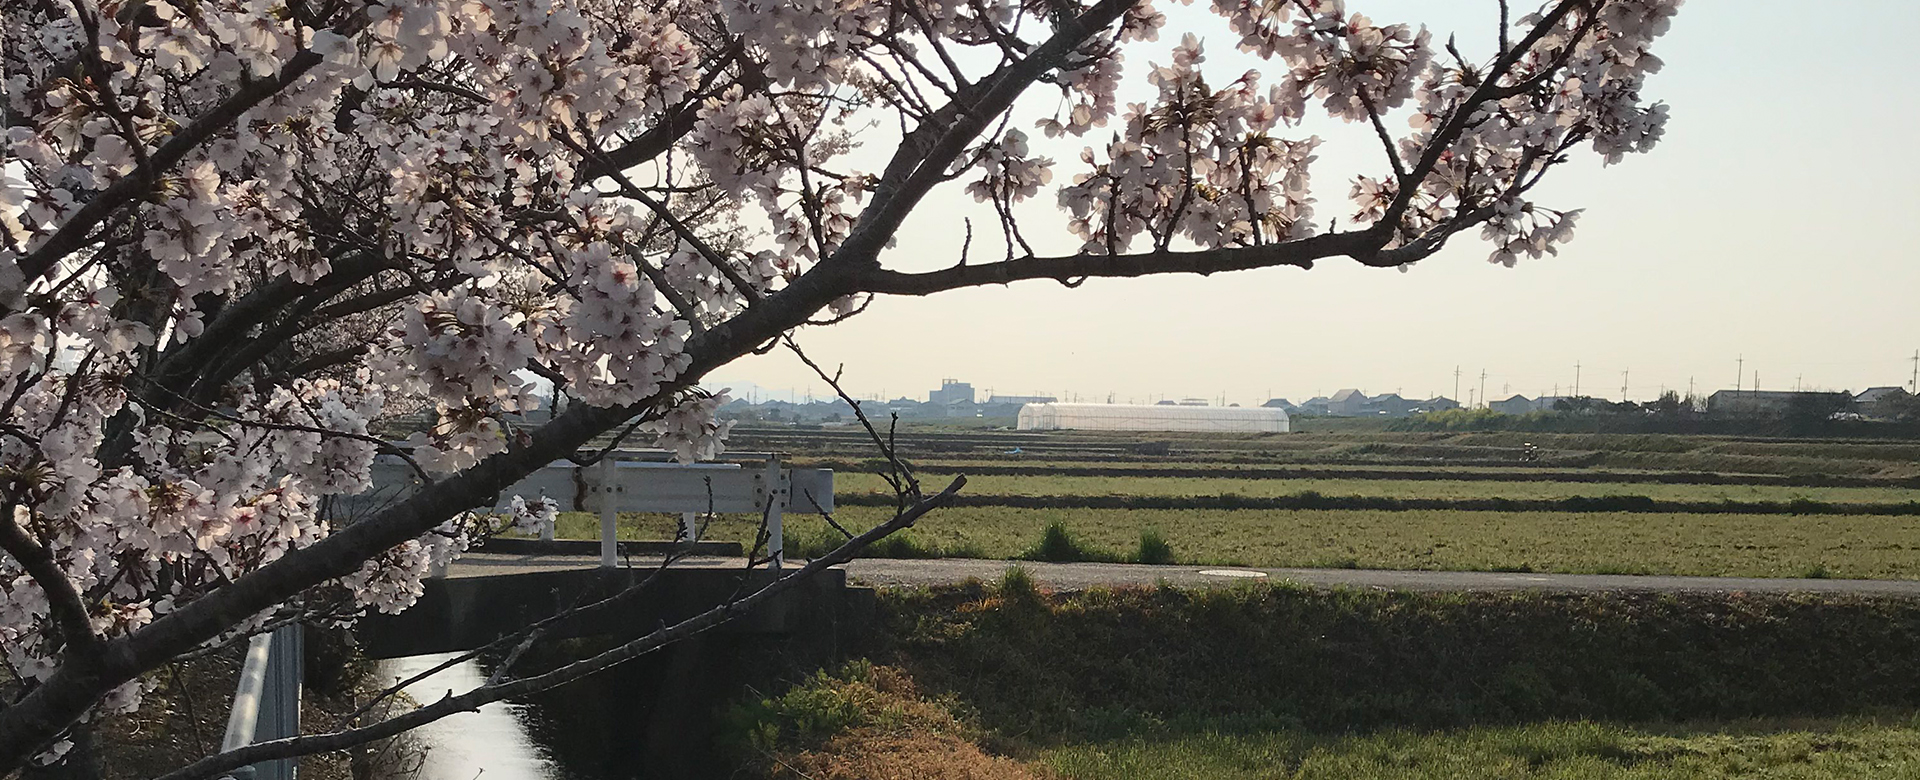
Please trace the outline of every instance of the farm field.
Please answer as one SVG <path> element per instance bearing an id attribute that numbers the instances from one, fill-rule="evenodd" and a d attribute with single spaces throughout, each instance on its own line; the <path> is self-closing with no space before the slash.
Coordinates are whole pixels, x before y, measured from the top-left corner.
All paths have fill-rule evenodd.
<path id="1" fill-rule="evenodd" d="M 1774 577 L 1920 579 L 1920 444 L 1901 441 L 1694 436 L 1343 431 L 1281 435 L 1225 435 L 1016 431 L 902 426 L 898 445 L 931 493 L 959 473 L 969 476 L 961 505 L 940 510 L 868 554 L 892 557 L 1059 557 L 1099 560 L 1138 560 L 1144 534 L 1165 542 L 1167 553 L 1153 558 L 1182 564 Z M 842 526 L 864 528 L 888 517 L 888 487 L 874 471 L 886 465 L 859 430 L 741 429 L 729 445 L 737 451 L 783 451 L 795 462 L 835 468 Z M 788 556 L 803 557 L 835 547 L 840 536 L 818 517 L 787 516 Z M 673 518 L 623 518 L 626 538 L 671 538 Z M 751 543 L 755 529 L 751 517 L 715 519 L 707 537 Z M 596 523 L 584 515 L 562 517 L 562 535 L 591 537 Z M 1050 553 L 1037 549 L 1049 528 L 1071 542 Z"/>
<path id="2" fill-rule="evenodd" d="M 1174 562 L 1213 565 L 1778 577 L 1920 579 L 1920 522 L 1899 516 L 1686 514 L 1310 510 L 1117 510 L 954 507 L 932 514 L 901 536 L 908 550 L 894 555 L 1017 558 L 1034 548 L 1050 524 L 1059 523 L 1095 558 L 1126 560 L 1137 550 L 1142 531 L 1155 530 L 1171 548 Z M 801 557 L 827 549 L 839 538 L 820 518 L 795 515 L 786 519 L 789 556 Z M 622 538 L 671 538 L 676 520 L 669 516 L 623 516 Z M 745 517 L 721 517 L 709 527 L 708 538 L 751 544 L 756 525 Z M 889 511 L 881 507 L 843 507 L 835 518 L 850 529 L 884 522 Z M 563 537 L 590 538 L 597 532 L 593 515 L 563 512 L 559 530 Z"/>
<path id="3" fill-rule="evenodd" d="M 1784 501 L 1803 500 L 1855 503 L 1900 503 L 1920 501 L 1920 489 L 1754 485 L 1719 485 L 1533 481 L 1337 479 L 1252 479 L 1232 477 L 1175 477 L 996 475 L 970 476 L 966 492 L 971 495 L 1067 496 L 1202 496 L 1228 494 L 1256 497 L 1286 496 L 1310 491 L 1329 496 L 1370 496 L 1404 498 L 1462 499 L 1482 498 L 1547 499 L 1581 496 L 1642 496 L 1658 500 L 1697 501 Z M 836 472 L 836 490 L 841 494 L 891 492 L 882 477 L 870 473 Z"/>

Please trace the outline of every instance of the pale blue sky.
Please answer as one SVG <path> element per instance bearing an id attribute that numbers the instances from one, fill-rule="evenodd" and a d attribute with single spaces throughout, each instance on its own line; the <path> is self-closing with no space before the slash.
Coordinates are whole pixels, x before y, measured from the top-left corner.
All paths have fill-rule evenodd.
<path id="1" fill-rule="evenodd" d="M 1920 28 L 1920 2 L 1873 0 L 1809 4 L 1768 0 L 1689 0 L 1656 50 L 1668 64 L 1646 91 L 1673 106 L 1667 135 L 1655 150 L 1606 169 L 1584 156 L 1542 184 L 1537 200 L 1552 208 L 1585 208 L 1576 238 L 1560 255 L 1507 269 L 1484 262 L 1489 249 L 1471 234 L 1405 275 L 1330 260 L 1314 270 L 1274 269 L 1215 276 L 1090 281 L 1075 291 L 1044 281 L 942 294 L 928 299 L 882 298 L 866 313 L 837 327 L 804 329 L 800 340 L 822 363 L 845 363 L 848 388 L 857 395 L 918 396 L 949 375 L 1004 393 L 1076 394 L 1087 399 L 1201 396 L 1254 404 L 1272 394 L 1299 400 L 1345 387 L 1415 396 L 1453 393 L 1453 369 L 1462 368 L 1462 396 L 1486 370 L 1489 396 L 1570 389 L 1578 361 L 1585 393 L 1616 397 L 1628 369 L 1630 398 L 1695 384 L 1703 392 L 1733 385 L 1737 355 L 1765 389 L 1906 384 L 1920 343 L 1920 270 L 1912 243 L 1920 205 L 1911 31 Z M 931 198 L 885 262 L 903 268 L 932 268 L 957 260 L 962 215 L 975 215 L 975 259 L 992 259 L 991 219 L 956 189 Z M 1322 216 L 1343 213 L 1351 175 L 1381 172 L 1377 143 L 1359 127 L 1321 121 L 1288 135 L 1320 134 L 1328 142 L 1313 170 Z M 1350 0 L 1349 7 L 1383 21 L 1416 21 L 1480 48 L 1490 38 L 1493 0 Z M 1161 41 L 1129 54 L 1129 88 L 1139 90 L 1146 59 L 1161 59 L 1184 25 L 1208 40 L 1211 63 L 1229 75 L 1259 64 L 1233 52 L 1226 28 L 1193 9 L 1176 9 Z M 797 360 L 778 352 L 725 367 L 706 383 L 825 389 Z M 1042 252 L 1071 249 L 1050 199 L 1028 216 L 1028 234 Z M 1080 143 L 1048 149 L 1071 174 Z"/>

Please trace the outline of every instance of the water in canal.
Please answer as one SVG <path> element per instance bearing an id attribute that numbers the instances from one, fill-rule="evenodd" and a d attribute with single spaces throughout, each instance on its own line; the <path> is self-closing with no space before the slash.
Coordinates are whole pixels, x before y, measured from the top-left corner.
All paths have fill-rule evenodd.
<path id="1" fill-rule="evenodd" d="M 418 778 L 422 780 L 570 780 L 568 773 L 531 735 L 527 726 L 533 714 L 525 705 L 503 702 L 483 706 L 478 712 L 455 714 L 414 731 L 417 743 L 427 751 Z M 449 694 L 461 694 L 483 683 L 486 675 L 476 663 L 467 660 L 407 687 L 404 691 L 417 702 L 428 704 Z M 387 686 L 435 667 L 457 654 L 404 657 L 383 662 L 379 671 Z"/>

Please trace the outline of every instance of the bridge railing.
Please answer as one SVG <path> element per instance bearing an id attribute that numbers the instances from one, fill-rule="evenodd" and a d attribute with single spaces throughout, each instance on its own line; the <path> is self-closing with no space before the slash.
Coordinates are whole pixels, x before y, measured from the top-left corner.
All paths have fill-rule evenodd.
<path id="1" fill-rule="evenodd" d="M 501 492 L 493 508 L 504 509 L 515 496 L 551 498 L 561 511 L 588 511 L 599 515 L 601 566 L 617 566 L 617 515 L 622 512 L 680 514 L 680 540 L 699 541 L 700 526 L 696 519 L 703 514 L 747 514 L 762 517 L 767 531 L 769 566 L 778 569 L 784 564 L 783 529 L 786 512 L 833 512 L 833 471 L 826 469 L 794 469 L 777 453 L 729 453 L 723 461 L 688 464 L 675 463 L 671 452 L 656 450 L 616 450 L 593 465 L 582 466 L 566 460 L 552 462 Z M 398 457 L 382 456 L 374 463 L 373 488 L 340 502 L 338 510 L 368 510 L 405 496 L 421 484 L 417 473 Z M 551 524 L 539 532 L 544 539 L 554 538 Z"/>
<path id="2" fill-rule="evenodd" d="M 239 677 L 222 744 L 223 752 L 266 741 L 299 735 L 304 649 L 302 626 L 293 624 L 253 637 L 250 641 Z M 228 776 L 239 780 L 295 780 L 298 760 L 289 758 L 266 761 L 234 771 Z"/>

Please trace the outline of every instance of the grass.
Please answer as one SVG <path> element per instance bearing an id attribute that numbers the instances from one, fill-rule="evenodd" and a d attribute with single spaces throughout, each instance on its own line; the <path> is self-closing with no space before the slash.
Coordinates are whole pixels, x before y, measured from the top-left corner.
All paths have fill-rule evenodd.
<path id="1" fill-rule="evenodd" d="M 1091 555 L 1077 560 L 1120 559 L 1122 551 L 1137 551 L 1143 530 L 1157 529 L 1180 563 L 1208 565 L 1655 574 L 1713 576 L 1801 577 L 1818 567 L 1832 578 L 1920 579 L 1920 527 L 1912 518 L 1838 515 L 1798 516 L 1719 514 L 1554 513 L 1550 512 L 1019 509 L 1003 507 L 952 507 L 927 516 L 897 542 L 896 557 L 969 557 L 1011 559 L 1024 556 L 1054 523 Z M 788 516 L 788 555 L 804 558 L 840 538 L 817 517 Z M 676 521 L 668 516 L 622 515 L 621 538 L 670 538 Z M 710 527 L 708 539 L 751 541 L 753 519 L 723 516 Z M 890 516 L 883 507 L 843 507 L 835 516 L 850 529 L 869 528 Z M 563 537 L 592 538 L 598 531 L 591 514 L 561 513 L 558 530 Z"/>
<path id="2" fill-rule="evenodd" d="M 1658 780 L 1722 780 L 1755 776 L 1783 780 L 1840 780 L 1920 777 L 1920 723 L 1843 720 L 1778 723 L 1764 721 L 1660 727 L 1639 727 L 1576 722 L 1432 732 L 1400 731 L 1328 738 L 1292 731 L 1193 734 L 1162 739 L 1136 738 L 1065 746 L 1044 751 L 1036 763 L 1072 780 L 1101 778 L 1250 780 L 1283 777 L 1293 780 Z"/>
<path id="3" fill-rule="evenodd" d="M 1143 564 L 1168 564 L 1175 563 L 1177 559 L 1171 546 L 1157 527 L 1141 529 L 1140 540 L 1131 562 Z"/>
<path id="4" fill-rule="evenodd" d="M 1020 554 L 1020 558 L 1027 560 L 1053 562 L 1115 561 L 1118 557 L 1109 553 L 1091 548 L 1077 537 L 1063 521 L 1055 520 L 1045 526 L 1037 543 Z"/>
<path id="5" fill-rule="evenodd" d="M 1571 497 L 1641 496 L 1657 500 L 1686 501 L 1778 501 L 1808 500 L 1837 503 L 1902 503 L 1920 500 L 1920 490 L 1870 487 L 1798 487 L 1763 485 L 1710 485 L 1639 483 L 1589 483 L 1530 481 L 1497 482 L 1493 481 L 1342 479 L 1252 479 L 1238 478 L 1035 476 L 970 475 L 966 495 L 1073 496 L 1210 496 L 1233 494 L 1250 497 L 1278 497 L 1313 492 L 1329 496 L 1359 496 L 1410 499 L 1557 499 Z M 878 475 L 843 472 L 835 474 L 836 491 L 841 494 L 889 491 Z"/>

